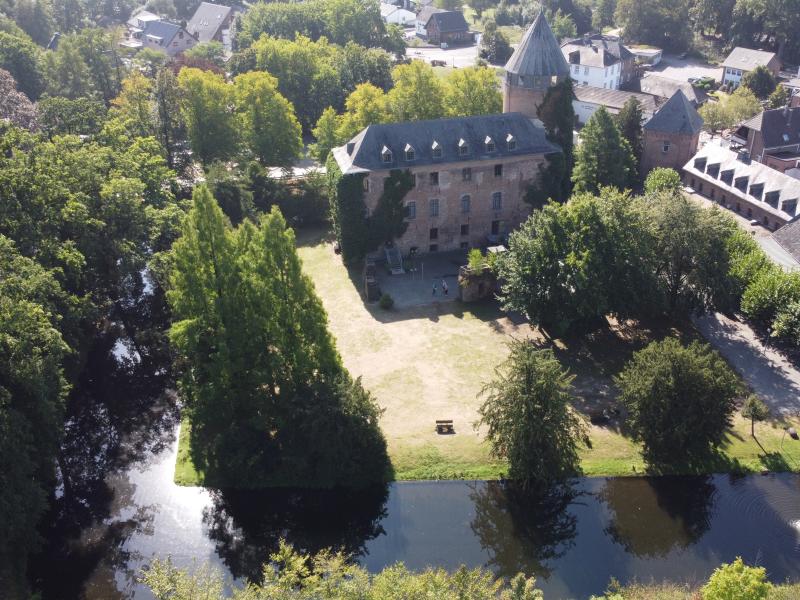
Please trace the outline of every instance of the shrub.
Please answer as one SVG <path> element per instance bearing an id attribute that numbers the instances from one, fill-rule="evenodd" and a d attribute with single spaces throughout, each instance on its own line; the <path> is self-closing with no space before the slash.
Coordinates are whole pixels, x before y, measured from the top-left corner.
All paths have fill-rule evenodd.
<path id="1" fill-rule="evenodd" d="M 778 309 L 777 314 L 772 326 L 773 330 L 772 335 L 795 345 L 800 345 L 800 301 L 795 301 L 787 304 Z"/>
<path id="2" fill-rule="evenodd" d="M 379 300 L 379 305 L 382 309 L 386 310 L 390 310 L 394 305 L 394 301 L 391 295 L 387 293 L 383 293 Z"/>
<path id="3" fill-rule="evenodd" d="M 644 184 L 645 192 L 650 193 L 657 193 L 663 191 L 679 191 L 682 186 L 680 175 L 673 169 L 660 167 L 654 169 L 648 174 Z"/>
<path id="4" fill-rule="evenodd" d="M 723 565 L 714 571 L 708 582 L 702 589 L 703 600 L 766 600 L 772 587 L 770 583 L 766 581 L 766 570 L 762 567 L 750 567 L 744 564 L 743 560 L 739 557 L 732 563 Z"/>
<path id="5" fill-rule="evenodd" d="M 787 273 L 775 266 L 771 266 L 760 271 L 746 289 L 742 297 L 741 306 L 742 310 L 747 317 L 765 324 L 770 324 L 775 318 L 780 308 L 794 302 L 800 301 L 800 274 L 794 273 Z"/>

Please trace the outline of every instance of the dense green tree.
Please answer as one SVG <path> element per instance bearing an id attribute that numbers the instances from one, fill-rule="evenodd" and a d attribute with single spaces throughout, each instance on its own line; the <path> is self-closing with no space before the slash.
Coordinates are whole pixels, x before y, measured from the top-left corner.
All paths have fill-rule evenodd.
<path id="1" fill-rule="evenodd" d="M 85 98 L 72 99 L 61 97 L 44 97 L 37 104 L 40 125 L 43 131 L 51 138 L 56 135 L 89 135 L 97 133 L 101 128 L 106 119 L 106 108 L 102 101 Z"/>
<path id="2" fill-rule="evenodd" d="M 225 51 L 222 42 L 214 41 L 202 42 L 185 51 L 183 55 L 190 57 L 210 62 L 220 68 L 224 68 L 225 64 Z"/>
<path id="3" fill-rule="evenodd" d="M 466 116 L 502 113 L 502 97 L 497 86 L 497 78 L 493 69 L 482 67 L 470 67 L 452 71 L 445 81 L 445 105 L 450 116 Z"/>
<path id="4" fill-rule="evenodd" d="M 733 11 L 736 0 L 694 0 L 690 9 L 690 13 L 695 25 L 701 33 L 709 30 L 717 34 L 723 34 L 727 35 L 731 26 L 733 17 Z"/>
<path id="5" fill-rule="evenodd" d="M 568 198 L 571 188 L 571 178 L 574 165 L 573 132 L 576 119 L 572 102 L 574 98 L 573 83 L 571 79 L 567 79 L 548 89 L 542 103 L 538 108 L 538 114 L 544 125 L 548 139 L 559 146 L 562 151 L 563 160 L 554 161 L 550 157 L 544 181 L 550 182 L 546 185 L 540 186 L 543 199 L 550 198 L 557 201 L 563 201 Z"/>
<path id="6" fill-rule="evenodd" d="M 606 108 L 602 106 L 592 114 L 582 132 L 582 141 L 575 154 L 575 165 L 572 176 L 572 181 L 577 191 L 597 192 L 601 186 L 613 186 L 623 190 L 633 186 L 636 176 L 635 158 L 629 143 L 621 134 L 612 117 Z"/>
<path id="7" fill-rule="evenodd" d="M 129 133 L 134 136 L 141 137 L 154 135 L 156 130 L 156 112 L 153 97 L 153 80 L 146 77 L 139 72 L 133 71 L 130 76 L 123 80 L 120 94 L 112 100 L 112 116 L 120 119 Z"/>
<path id="8" fill-rule="evenodd" d="M 650 197 L 651 212 L 656 233 L 656 252 L 659 262 L 657 271 L 670 312 L 680 314 L 691 311 L 708 309 L 729 310 L 735 303 L 731 282 L 728 276 L 730 269 L 730 255 L 728 249 L 728 241 L 736 229 L 735 221 L 716 208 L 704 209 L 679 192 L 671 191 L 658 194 Z"/>
<path id="9" fill-rule="evenodd" d="M 616 0 L 597 0 L 593 11 L 592 12 L 592 27 L 598 31 L 602 32 L 604 28 L 614 26 L 614 17 L 616 6 Z"/>
<path id="10" fill-rule="evenodd" d="M 262 164 L 276 166 L 290 166 L 294 160 L 302 151 L 301 127 L 295 116 L 293 107 L 278 91 L 276 79 L 268 73 L 252 72 L 236 76 L 234 83 L 234 98 L 240 120 L 240 134 L 244 143 Z"/>
<path id="11" fill-rule="evenodd" d="M 557 40 L 562 41 L 566 39 L 570 39 L 575 38 L 577 34 L 577 30 L 575 22 L 570 14 L 564 13 L 559 9 L 551 16 L 550 20 L 551 28 Z"/>
<path id="12" fill-rule="evenodd" d="M 741 558 L 737 557 L 733 563 L 723 565 L 714 571 L 706 585 L 702 589 L 703 600 L 726 600 L 734 598 L 738 600 L 766 600 L 769 596 L 772 586 L 766 579 L 766 569 L 762 567 L 748 567 Z"/>
<path id="13" fill-rule="evenodd" d="M 659 310 L 660 305 L 655 276 L 654 236 L 647 221 L 647 212 L 642 200 L 605 188 L 598 198 L 585 194 L 574 196 L 567 205 L 550 204 L 537 211 L 510 237 L 507 252 L 500 258 L 497 267 L 502 282 L 502 298 L 507 308 L 524 313 L 535 323 L 557 335 L 576 329 L 588 329 L 599 323 L 609 313 L 625 317 Z"/>
<path id="14" fill-rule="evenodd" d="M 444 87 L 441 81 L 436 75 L 430 65 L 419 60 L 412 60 L 409 64 L 399 65 L 392 72 L 394 86 L 387 94 L 389 109 L 394 121 L 420 120 L 441 118 L 447 113 L 444 100 Z"/>
<path id="15" fill-rule="evenodd" d="M 778 46 L 777 50 L 778 56 L 782 59 L 787 45 L 796 41 L 796 34 L 800 25 L 800 12 L 797 0 L 737 0 L 734 13 L 734 21 L 742 18 L 746 15 L 758 23 L 757 33 L 761 36 L 774 39 Z"/>
<path id="16" fill-rule="evenodd" d="M 407 600 L 411 598 L 460 598 L 472 600 L 545 600 L 542 591 L 536 588 L 534 578 L 526 579 L 524 575 L 518 574 L 508 582 L 496 578 L 491 572 L 479 569 L 469 570 L 463 566 L 451 573 L 444 569 L 428 569 L 419 573 L 408 570 L 401 562 L 373 575 L 341 553 L 333 554 L 329 550 L 313 556 L 301 555 L 281 540 L 277 551 L 270 556 L 264 571 L 264 581 L 241 588 L 234 586 L 229 595 L 222 591 L 227 587 L 219 573 L 202 566 L 192 574 L 178 569 L 169 561 L 155 560 L 141 576 L 142 580 L 150 589 L 158 600 L 196 600 L 198 589 L 203 590 L 203 600 L 247 600 L 253 597 L 300 600 L 345 600 L 355 597 L 365 600 Z"/>
<path id="17" fill-rule="evenodd" d="M 777 86 L 777 82 L 771 71 L 765 65 L 758 65 L 752 71 L 748 71 L 742 78 L 741 85 L 745 86 L 750 89 L 757 98 L 761 100 L 767 99 L 775 90 Z"/>
<path id="18" fill-rule="evenodd" d="M 54 28 L 54 21 L 51 3 L 42 0 L 16 0 L 14 8 L 14 21 L 30 36 L 33 41 L 41 46 L 46 46 L 53 34 Z"/>
<path id="19" fill-rule="evenodd" d="M 774 321 L 772 325 L 772 335 L 777 338 L 782 339 L 795 346 L 800 346 L 800 300 L 794 300 L 779 307 Z"/>
<path id="20" fill-rule="evenodd" d="M 758 272 L 746 288 L 741 298 L 741 309 L 747 317 L 763 324 L 771 324 L 778 314 L 781 307 L 785 305 L 800 301 L 800 273 L 787 273 L 775 265 L 770 264 Z"/>
<path id="21" fill-rule="evenodd" d="M 479 52 L 481 58 L 495 65 L 504 65 L 513 54 L 513 50 L 506 36 L 498 29 L 496 21 L 490 20 L 485 24 L 485 28 L 481 38 L 481 44 Z"/>
<path id="22" fill-rule="evenodd" d="M 643 110 L 640 101 L 635 97 L 631 97 L 625 103 L 616 118 L 616 123 L 623 138 L 628 141 L 637 165 L 637 171 L 640 165 L 643 149 L 643 132 L 642 127 L 644 120 Z"/>
<path id="23" fill-rule="evenodd" d="M 444 9 L 450 11 L 456 11 L 460 9 L 462 5 L 461 0 L 434 0 L 434 5 L 438 8 Z"/>
<path id="24" fill-rule="evenodd" d="M 87 5 L 83 0 L 52 0 L 52 6 L 53 16 L 57 30 L 62 33 L 72 33 L 83 27 L 87 14 L 86 15 Z"/>
<path id="25" fill-rule="evenodd" d="M 475 12 L 474 18 L 476 22 L 482 18 L 484 11 L 494 6 L 494 2 L 490 0 L 467 0 L 466 4 Z"/>
<path id="26" fill-rule="evenodd" d="M 689 13 L 689 0 L 618 0 L 615 13 L 615 24 L 623 28 L 625 39 L 638 42 L 650 44 L 670 50 L 685 50 L 690 42 Z"/>
<path id="27" fill-rule="evenodd" d="M 164 150 L 168 167 L 176 168 L 178 147 L 179 143 L 186 138 L 185 123 L 182 116 L 181 103 L 181 92 L 179 82 L 170 68 L 162 68 L 156 74 L 153 89 L 155 111 L 156 131 L 155 135 Z"/>
<path id="28" fill-rule="evenodd" d="M 35 528 L 46 507 L 46 498 L 55 481 L 55 457 L 59 447 L 65 399 L 68 386 L 63 374 L 62 361 L 68 349 L 58 329 L 58 303 L 63 301 L 60 288 L 53 275 L 32 260 L 20 255 L 11 240 L 0 233 L 0 593 L 9 597 L 27 597 L 25 578 L 27 554 L 38 546 L 39 538 Z"/>
<path id="29" fill-rule="evenodd" d="M 720 356 L 706 345 L 695 341 L 685 347 L 676 338 L 667 338 L 659 342 L 654 342 L 636 353 L 615 380 L 620 389 L 620 399 L 628 411 L 627 422 L 635 440 L 642 442 L 644 456 L 651 465 L 658 466 L 680 463 L 690 465 L 697 460 L 702 460 L 722 443 L 734 409 L 734 400 L 739 390 L 737 378 Z"/>
<path id="30" fill-rule="evenodd" d="M 709 101 L 699 108 L 698 112 L 703 119 L 704 129 L 714 133 L 724 130 L 733 126 L 733 120 L 729 112 L 721 102 L 715 102 Z"/>
<path id="31" fill-rule="evenodd" d="M 331 149 L 339 144 L 341 140 L 338 134 L 339 124 L 339 117 L 336 112 L 332 107 L 327 107 L 321 116 L 312 132 L 317 141 L 310 147 L 310 151 L 313 157 L 322 164 L 326 162 Z"/>
<path id="32" fill-rule="evenodd" d="M 28 39 L 0 31 L 0 68 L 8 71 L 17 83 L 19 90 L 24 93 L 32 100 L 37 100 L 46 87 L 40 61 L 40 50 Z"/>
<path id="33" fill-rule="evenodd" d="M 586 441 L 586 425 L 571 409 L 571 384 L 573 377 L 557 360 L 550 349 L 539 349 L 528 341 L 515 341 L 510 344 L 510 356 L 496 369 L 494 379 L 483 390 L 484 401 L 479 409 L 480 421 L 476 424 L 488 427 L 487 436 L 493 456 L 508 460 L 510 478 L 526 489 L 564 480 L 580 472 L 578 449 Z"/>
<path id="34" fill-rule="evenodd" d="M 767 104 L 769 109 L 783 108 L 789 104 L 790 97 L 786 87 L 780 85 L 775 88 L 775 90 L 769 95 Z"/>
<path id="35" fill-rule="evenodd" d="M 232 87 L 227 84 L 222 77 L 213 73 L 194 68 L 183 68 L 178 75 L 178 82 L 182 94 L 181 113 L 186 125 L 189 142 L 196 157 L 203 163 L 230 158 L 236 151 L 239 139 L 236 129 L 235 115 L 231 109 L 232 101 Z"/>
<path id="36" fill-rule="evenodd" d="M 383 91 L 368 83 L 358 85 L 355 91 L 348 96 L 345 103 L 346 111 L 341 117 L 337 134 L 340 142 L 348 140 L 370 124 L 382 123 L 390 120 L 387 98 Z"/>
<path id="37" fill-rule="evenodd" d="M 649 172 L 645 180 L 644 187 L 645 194 L 657 194 L 661 192 L 669 192 L 678 193 L 682 188 L 682 184 L 679 173 L 673 169 L 669 168 L 658 167 Z"/>
<path id="38" fill-rule="evenodd" d="M 725 105 L 726 110 L 729 111 L 733 125 L 738 125 L 740 122 L 750 118 L 762 111 L 761 106 L 758 100 L 748 86 L 739 86 L 734 93 L 730 96 Z"/>
<path id="39" fill-rule="evenodd" d="M 206 188 L 198 187 L 181 239 L 175 244 L 169 298 L 175 319 L 170 335 L 183 363 L 181 386 L 192 425 L 191 446 L 193 461 L 214 481 L 234 487 L 259 487 L 277 481 L 311 484 L 327 487 L 339 484 L 364 485 L 384 478 L 386 465 L 385 443 L 376 424 L 380 410 L 358 381 L 352 381 L 344 369 L 327 328 L 326 315 L 309 279 L 302 272 L 293 236 L 276 208 L 256 225 L 246 220 L 237 230 L 231 230 L 217 203 Z"/>

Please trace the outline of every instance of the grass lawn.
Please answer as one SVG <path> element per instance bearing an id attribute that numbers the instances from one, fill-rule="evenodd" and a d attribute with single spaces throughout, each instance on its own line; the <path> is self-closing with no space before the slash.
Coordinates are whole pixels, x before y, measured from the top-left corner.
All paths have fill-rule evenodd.
<path id="1" fill-rule="evenodd" d="M 396 479 L 493 479 L 505 473 L 506 465 L 491 458 L 482 432 L 474 429 L 482 386 L 492 377 L 494 367 L 507 356 L 507 343 L 512 337 L 532 339 L 545 346 L 548 342 L 522 319 L 505 315 L 493 304 L 463 305 L 459 302 L 385 311 L 374 305 L 365 305 L 345 268 L 327 240 L 317 232 L 299 232 L 298 243 L 304 269 L 312 279 L 329 315 L 330 326 L 347 369 L 360 378 L 385 410 L 381 422 L 387 441 Z M 575 373 L 576 409 L 583 415 L 613 402 L 615 392 L 611 379 L 633 352 L 648 341 L 677 331 L 613 326 L 582 340 L 555 342 L 558 358 Z M 720 457 L 702 468 L 706 472 L 721 472 L 735 470 L 800 470 L 800 443 L 787 437 L 780 453 L 784 423 L 764 423 L 756 425 L 756 434 L 763 450 L 750 435 L 750 423 L 737 415 Z M 585 475 L 643 475 L 645 468 L 638 446 L 614 427 L 590 427 L 591 447 L 580 452 Z M 183 424 L 175 478 L 178 484 L 191 485 L 203 482 L 192 466 L 188 453 L 188 427 Z M 456 435 L 437 435 L 434 430 L 435 419 L 453 419 Z M 676 332 L 687 338 L 695 337 L 693 329 Z"/>

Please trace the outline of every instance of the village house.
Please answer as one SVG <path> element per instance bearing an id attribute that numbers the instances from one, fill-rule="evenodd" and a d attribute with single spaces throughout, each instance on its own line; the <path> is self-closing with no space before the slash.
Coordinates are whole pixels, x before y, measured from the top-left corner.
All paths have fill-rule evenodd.
<path id="1" fill-rule="evenodd" d="M 683 181 L 698 193 L 750 219 L 757 221 L 768 229 L 776 230 L 797 217 L 797 206 L 800 195 L 800 181 L 758 162 L 752 161 L 745 149 L 734 150 L 719 143 L 708 143 L 683 166 Z"/>
<path id="2" fill-rule="evenodd" d="M 644 176 L 653 169 L 659 167 L 672 168 L 679 172 L 684 164 L 696 153 L 703 124 L 702 118 L 682 90 L 678 89 L 668 101 L 643 125 L 643 148 L 640 173 Z"/>
<path id="3" fill-rule="evenodd" d="M 164 52 L 170 56 L 174 56 L 191 48 L 197 44 L 198 40 L 185 29 L 179 25 L 170 22 L 144 17 L 137 15 L 134 27 L 129 24 L 126 40 L 121 41 L 120 45 L 136 50 L 144 48 L 148 48 Z"/>
<path id="4" fill-rule="evenodd" d="M 550 87 L 565 80 L 570 77 L 570 68 L 543 13 L 541 11 L 524 35 L 520 43 L 506 64 L 502 87 L 504 112 L 519 112 L 531 118 L 538 117 L 538 108 Z"/>
<path id="5" fill-rule="evenodd" d="M 186 28 L 189 33 L 196 37 L 200 43 L 216 41 L 224 44 L 229 41 L 229 31 L 233 22 L 234 12 L 231 7 L 207 2 L 202 2 L 198 7 L 191 19 L 187 24 Z"/>
<path id="6" fill-rule="evenodd" d="M 560 152 L 560 148 L 547 140 L 544 129 L 522 114 L 510 113 L 401 123 L 370 125 L 344 145 L 333 149 L 333 155 L 343 176 L 363 176 L 364 201 L 369 214 L 375 210 L 382 193 L 384 182 L 393 170 L 408 170 L 414 177 L 414 186 L 403 199 L 408 230 L 395 243 L 403 254 L 466 249 L 494 244 L 504 239 L 505 235 L 529 216 L 532 208 L 524 199 L 529 186 L 538 180 L 546 155 Z"/>
<path id="7" fill-rule="evenodd" d="M 584 125 L 594 113 L 603 105 L 610 114 L 618 114 L 626 102 L 632 98 L 636 98 L 640 103 L 644 119 L 648 119 L 655 114 L 664 99 L 648 94 L 612 89 L 607 89 L 590 86 L 579 86 L 574 89 L 575 95 L 573 106 L 579 124 Z"/>
<path id="8" fill-rule="evenodd" d="M 800 107 L 793 108 L 785 107 L 765 111 L 741 124 L 731 137 L 731 141 L 747 150 L 751 158 L 783 173 L 796 168 L 800 167 Z"/>
<path id="9" fill-rule="evenodd" d="M 425 7 L 417 18 L 417 33 L 432 44 L 461 44 L 472 42 L 474 38 L 461 11 L 450 11 Z"/>
<path id="10" fill-rule="evenodd" d="M 636 76 L 635 56 L 622 44 L 621 38 L 599 34 L 587 35 L 582 38 L 566 41 L 561 45 L 561 49 L 571 69 L 571 76 L 577 86 L 592 86 L 597 88 L 618 89 Z"/>
<path id="11" fill-rule="evenodd" d="M 381 17 L 384 22 L 388 24 L 394 24 L 402 26 L 410 25 L 416 23 L 416 14 L 413 12 L 397 5 L 385 3 L 380 3 L 380 9 Z"/>
<path id="12" fill-rule="evenodd" d="M 765 66 L 777 77 L 781 68 L 781 64 L 780 60 L 775 53 L 740 47 L 735 47 L 722 64 L 722 84 L 735 88 L 739 86 L 742 78 L 746 73 L 753 70 L 759 66 Z"/>

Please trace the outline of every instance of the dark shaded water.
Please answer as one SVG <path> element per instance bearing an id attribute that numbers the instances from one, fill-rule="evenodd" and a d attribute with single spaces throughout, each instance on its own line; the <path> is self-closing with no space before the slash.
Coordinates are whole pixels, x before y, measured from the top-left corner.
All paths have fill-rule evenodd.
<path id="1" fill-rule="evenodd" d="M 773 581 L 800 579 L 800 475 L 661 478 L 598 478 L 579 480 L 569 491 L 555 491 L 537 499 L 522 496 L 496 482 L 440 482 L 398 483 L 382 489 L 356 494 L 283 492 L 237 493 L 178 487 L 172 483 L 176 444 L 177 416 L 172 399 L 161 393 L 165 384 L 160 371 L 131 360 L 116 364 L 105 357 L 106 376 L 90 383 L 68 430 L 63 463 L 69 472 L 44 534 L 48 541 L 31 574 L 46 599 L 81 599 L 150 598 L 149 593 L 136 583 L 136 574 L 153 556 L 170 557 L 182 567 L 210 561 L 234 578 L 258 577 L 263 562 L 282 536 L 302 550 L 313 551 L 330 546 L 348 551 L 373 572 L 399 560 L 416 570 L 433 564 L 451 569 L 463 564 L 486 567 L 505 577 L 520 572 L 536 575 L 548 598 L 584 598 L 603 591 L 612 576 L 622 582 L 660 580 L 703 581 L 717 565 L 741 555 L 749 562 L 766 566 Z"/>

